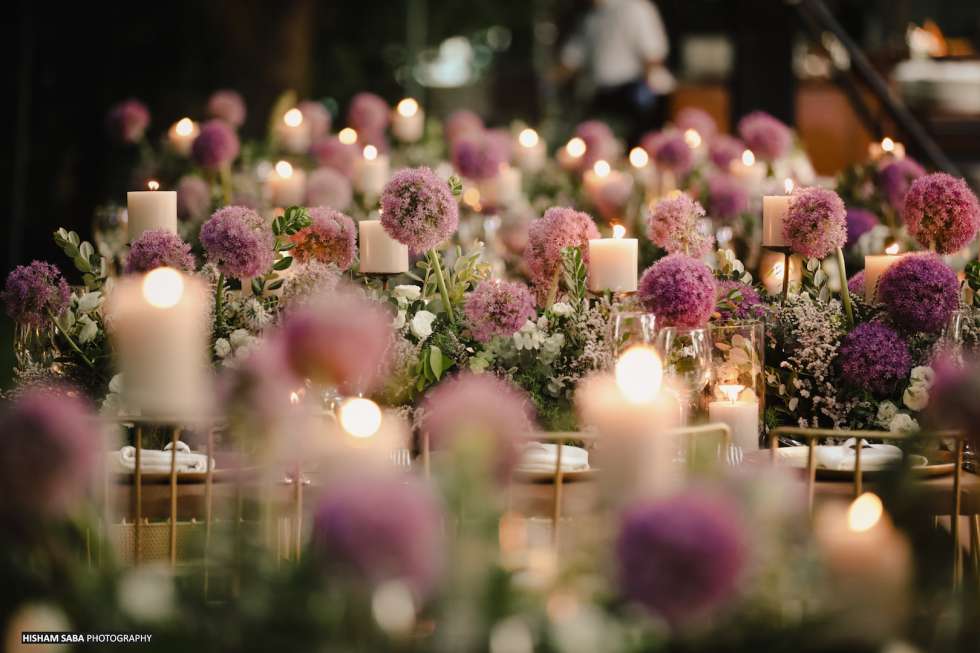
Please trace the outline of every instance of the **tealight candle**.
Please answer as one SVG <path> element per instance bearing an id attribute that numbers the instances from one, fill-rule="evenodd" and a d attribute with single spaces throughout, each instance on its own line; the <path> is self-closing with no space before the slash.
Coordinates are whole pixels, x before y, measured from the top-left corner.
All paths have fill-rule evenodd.
<path id="1" fill-rule="evenodd" d="M 745 386 L 734 384 L 721 384 L 716 387 L 725 398 L 720 400 L 709 402 L 709 421 L 727 424 L 730 428 L 732 433 L 732 443 L 738 446 L 744 451 L 759 449 L 759 401 L 751 391 L 746 392 Z"/>
<path id="2" fill-rule="evenodd" d="M 171 149 L 178 154 L 182 156 L 189 156 L 193 142 L 197 137 L 200 131 L 199 126 L 187 116 L 174 123 L 168 131 L 168 142 Z"/>
<path id="3" fill-rule="evenodd" d="M 589 288 L 593 293 L 608 290 L 615 292 L 634 292 L 637 288 L 638 266 L 638 240 L 634 238 L 624 238 L 625 228 L 621 225 L 613 225 L 613 238 L 589 239 Z"/>
<path id="4" fill-rule="evenodd" d="M 286 111 L 277 127 L 276 133 L 278 141 L 283 148 L 290 153 L 299 154 L 308 152 L 311 142 L 310 124 L 305 120 L 301 110 L 295 107 Z"/>
<path id="5" fill-rule="evenodd" d="M 362 157 L 356 164 L 354 178 L 354 186 L 356 190 L 366 196 L 373 198 L 379 196 L 388 180 L 390 169 L 389 156 L 380 153 L 375 145 L 368 145 L 363 148 Z"/>
<path id="6" fill-rule="evenodd" d="M 535 130 L 530 128 L 525 128 L 518 135 L 517 140 L 518 146 L 515 150 L 514 155 L 516 162 L 520 168 L 528 172 L 535 172 L 539 170 L 543 167 L 547 157 L 546 145 Z"/>
<path id="7" fill-rule="evenodd" d="M 905 146 L 900 142 L 895 141 L 889 137 L 884 137 L 880 143 L 874 142 L 869 145 L 869 155 L 872 161 L 878 161 L 887 157 L 893 157 L 897 159 L 901 159 L 905 157 Z"/>
<path id="8" fill-rule="evenodd" d="M 282 160 L 275 164 L 274 169 L 268 181 L 272 203 L 276 206 L 285 207 L 304 204 L 306 188 L 306 173 L 302 169 L 294 168 L 288 161 Z"/>
<path id="9" fill-rule="evenodd" d="M 864 282 L 864 293 L 866 302 L 870 303 L 874 303 L 880 278 L 885 272 L 890 267 L 904 258 L 905 255 L 897 253 L 899 248 L 896 242 L 885 249 L 886 254 L 878 255 L 865 255 Z"/>
<path id="10" fill-rule="evenodd" d="M 400 141 L 406 143 L 414 143 L 421 139 L 424 131 L 425 113 L 414 98 L 405 98 L 400 101 L 393 112 L 391 122 L 392 134 Z"/>
<path id="11" fill-rule="evenodd" d="M 380 220 L 361 220 L 359 224 L 359 241 L 360 263 L 359 269 L 361 273 L 387 274 L 395 274 L 407 272 L 409 259 L 407 246 L 390 237 L 384 229 Z"/>
<path id="12" fill-rule="evenodd" d="M 146 231 L 153 230 L 166 230 L 177 234 L 177 191 L 160 191 L 158 182 L 151 180 L 148 184 L 149 191 L 131 191 L 127 193 L 128 223 L 128 242 L 132 243 Z"/>

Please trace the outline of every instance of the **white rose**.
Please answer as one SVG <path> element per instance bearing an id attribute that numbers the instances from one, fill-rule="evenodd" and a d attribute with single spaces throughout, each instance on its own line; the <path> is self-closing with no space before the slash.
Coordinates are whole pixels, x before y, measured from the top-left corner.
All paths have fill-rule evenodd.
<path id="1" fill-rule="evenodd" d="M 101 294 L 98 290 L 93 292 L 85 293 L 78 300 L 78 313 L 87 313 L 98 307 L 101 304 L 102 298 Z"/>
<path id="2" fill-rule="evenodd" d="M 220 338 L 215 341 L 214 346 L 214 352 L 218 358 L 224 358 L 230 354 L 231 350 L 231 346 L 227 339 Z"/>
<path id="3" fill-rule="evenodd" d="M 80 343 L 88 343 L 95 339 L 98 333 L 98 325 L 87 315 L 82 314 L 77 322 L 81 325 L 78 338 Z"/>
<path id="4" fill-rule="evenodd" d="M 397 298 L 405 299 L 410 302 L 418 300 L 421 295 L 421 289 L 417 286 L 409 284 L 404 285 L 399 285 L 394 288 L 393 295 Z"/>
<path id="5" fill-rule="evenodd" d="M 877 422 L 883 426 L 888 424 L 897 413 L 898 409 L 896 405 L 890 401 L 884 401 L 878 406 L 877 417 Z"/>
<path id="6" fill-rule="evenodd" d="M 566 316 L 571 315 L 574 311 L 573 307 L 569 304 L 565 302 L 558 302 L 553 304 L 551 308 L 552 313 L 557 316 Z"/>
<path id="7" fill-rule="evenodd" d="M 406 310 L 399 310 L 396 316 L 392 322 L 392 327 L 397 330 L 403 328 L 406 323 Z"/>
<path id="8" fill-rule="evenodd" d="M 919 426 L 916 420 L 906 413 L 898 413 L 893 417 L 889 423 L 889 429 L 891 432 L 902 433 L 907 433 L 919 431 Z"/>
<path id="9" fill-rule="evenodd" d="M 417 312 L 411 321 L 410 328 L 412 333 L 422 341 L 432 334 L 432 323 L 436 320 L 436 315 L 428 311 L 422 310 Z"/>
<path id="10" fill-rule="evenodd" d="M 935 372 L 930 366 L 916 366 L 911 371 L 910 378 L 913 385 L 917 385 L 924 386 L 926 390 L 932 387 L 935 377 Z"/>
<path id="11" fill-rule="evenodd" d="M 241 347 L 251 344 L 253 337 L 246 329 L 236 329 L 230 334 L 229 339 L 230 346 L 234 349 L 238 349 Z"/>
<path id="12" fill-rule="evenodd" d="M 906 389 L 903 395 L 903 402 L 905 406 L 912 410 L 919 411 L 925 408 L 929 400 L 929 394 L 926 386 L 920 385 L 912 385 Z"/>

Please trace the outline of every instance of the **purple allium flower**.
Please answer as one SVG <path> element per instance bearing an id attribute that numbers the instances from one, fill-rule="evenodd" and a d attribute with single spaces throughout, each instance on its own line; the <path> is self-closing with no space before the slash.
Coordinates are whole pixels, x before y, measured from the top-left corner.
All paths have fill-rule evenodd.
<path id="1" fill-rule="evenodd" d="M 196 265 L 190 244 L 186 243 L 176 234 L 167 230 L 147 230 L 131 244 L 124 271 L 126 274 L 145 273 L 160 267 L 171 267 L 181 271 L 189 272 L 194 270 Z"/>
<path id="2" fill-rule="evenodd" d="M 360 149 L 367 145 L 372 145 L 376 147 L 380 153 L 387 153 L 390 149 L 390 145 L 385 131 L 359 131 L 357 141 Z"/>
<path id="3" fill-rule="evenodd" d="M 63 512 L 88 491 L 103 445 L 96 417 L 89 406 L 76 396 L 61 390 L 36 388 L 25 391 L 5 409 L 0 417 L 0 430 L 3 434 L 5 450 L 0 462 L 0 513 L 7 515 L 20 514 L 35 520 L 41 515 L 56 515 Z"/>
<path id="4" fill-rule="evenodd" d="M 454 167 L 462 176 L 475 180 L 489 179 L 498 176 L 501 167 L 509 158 L 509 142 L 504 142 L 496 135 L 491 136 L 490 131 L 477 134 L 462 135 L 451 143 L 451 156 Z"/>
<path id="5" fill-rule="evenodd" d="M 458 139 L 465 136 L 478 135 L 482 133 L 485 128 L 483 120 L 474 112 L 467 110 L 458 110 L 451 114 L 447 119 L 445 123 L 444 129 L 446 141 L 450 146 Z"/>
<path id="6" fill-rule="evenodd" d="M 736 218 L 747 211 L 749 206 L 749 200 L 748 193 L 742 184 L 735 178 L 727 174 L 715 174 L 708 180 L 708 188 L 709 204 L 713 216 L 720 219 L 729 220 Z"/>
<path id="7" fill-rule="evenodd" d="M 253 210 L 242 206 L 229 206 L 217 210 L 202 226 L 200 233 L 200 241 L 207 254 L 209 261 L 217 265 L 222 274 L 241 280 L 245 280 L 263 274 L 269 270 L 274 261 L 274 238 L 271 228 L 261 216 Z"/>
<path id="8" fill-rule="evenodd" d="M 306 205 L 311 206 L 327 206 L 342 211 L 349 207 L 353 198 L 353 192 L 350 179 L 331 167 L 321 167 L 308 174 L 306 192 Z"/>
<path id="9" fill-rule="evenodd" d="M 592 198 L 598 212 L 605 219 L 612 221 L 622 218 L 623 212 L 632 194 L 633 186 L 633 176 L 625 174 L 616 174 L 606 178 L 606 182 L 599 187 Z"/>
<path id="10" fill-rule="evenodd" d="M 698 133 L 705 142 L 713 138 L 717 131 L 717 124 L 713 117 L 706 111 L 697 107 L 689 107 L 682 108 L 678 113 L 675 120 L 677 128 L 682 131 L 692 129 Z"/>
<path id="11" fill-rule="evenodd" d="M 589 120 L 579 124 L 576 128 L 575 135 L 583 140 L 586 145 L 586 151 L 580 161 L 585 170 L 591 168 L 597 160 L 610 160 L 616 155 L 617 145 L 614 133 L 606 123 L 598 120 Z"/>
<path id="12" fill-rule="evenodd" d="M 528 242 L 524 252 L 524 259 L 530 273 L 531 279 L 539 293 L 550 287 L 555 283 L 561 264 L 561 250 L 567 247 L 576 247 L 580 249 L 584 260 L 588 263 L 588 240 L 599 238 L 599 233 L 591 217 L 587 214 L 563 207 L 552 207 L 547 210 L 542 218 L 532 221 L 528 228 Z"/>
<path id="13" fill-rule="evenodd" d="M 492 444 L 493 457 L 492 470 L 498 480 L 505 480 L 518 460 L 520 444 L 532 434 L 534 421 L 532 405 L 525 393 L 506 380 L 488 373 L 480 374 L 464 372 L 440 384 L 426 394 L 422 407 L 421 430 L 429 435 L 433 448 L 444 449 L 453 448 L 468 439 L 481 438 Z"/>
<path id="14" fill-rule="evenodd" d="M 846 212 L 843 202 L 835 191 L 817 187 L 799 189 L 793 194 L 783 227 L 783 234 L 795 252 L 807 257 L 824 258 L 837 248 L 844 246 L 847 236 L 847 227 Z"/>
<path id="15" fill-rule="evenodd" d="M 206 169 L 215 170 L 231 164 L 239 154 L 240 148 L 239 138 L 233 129 L 222 120 L 213 119 L 203 124 L 199 134 L 192 144 L 192 156 L 197 163 Z"/>
<path id="16" fill-rule="evenodd" d="M 951 316 L 959 307 L 959 285 L 956 273 L 934 253 L 906 255 L 898 262 L 888 267 L 879 280 L 877 295 L 878 301 L 884 305 L 893 322 L 903 329 L 933 333 L 941 331 L 948 323 Z"/>
<path id="17" fill-rule="evenodd" d="M 738 522 L 737 509 L 727 498 L 685 493 L 659 502 L 641 503 L 630 508 L 623 515 L 616 546 L 620 584 L 625 597 L 640 604 L 676 625 L 703 614 L 720 605 L 736 593 L 738 581 L 747 560 L 747 534 Z"/>
<path id="18" fill-rule="evenodd" d="M 659 167 L 672 171 L 677 174 L 684 174 L 692 167 L 694 159 L 693 152 L 681 132 L 668 129 L 657 132 L 652 132 L 644 136 L 641 141 L 641 147 L 646 150 Z"/>
<path id="19" fill-rule="evenodd" d="M 721 134 L 710 140 L 709 147 L 709 157 L 715 166 L 725 171 L 728 171 L 731 163 L 740 159 L 746 147 L 739 139 L 729 135 Z"/>
<path id="20" fill-rule="evenodd" d="M 865 287 L 865 270 L 861 270 L 851 276 L 847 283 L 849 293 L 854 296 L 864 297 Z"/>
<path id="21" fill-rule="evenodd" d="M 659 326 L 700 327 L 707 323 L 716 304 L 716 282 L 710 268 L 700 260 L 681 254 L 672 254 L 658 261 L 644 272 L 639 282 L 638 297 L 645 308 L 656 315 Z"/>
<path id="22" fill-rule="evenodd" d="M 207 112 L 209 116 L 224 121 L 234 128 L 239 128 L 245 123 L 247 112 L 244 100 L 238 92 L 230 89 L 222 89 L 214 92 L 210 97 L 207 104 Z"/>
<path id="23" fill-rule="evenodd" d="M 852 386 L 883 396 L 893 392 L 898 383 L 906 379 L 912 366 L 912 359 L 907 343 L 894 329 L 880 322 L 868 322 L 860 324 L 844 337 L 838 353 L 838 357 L 843 379 Z"/>
<path id="24" fill-rule="evenodd" d="M 880 223 L 877 216 L 872 212 L 862 208 L 848 208 L 846 211 L 846 223 L 847 235 L 846 246 L 849 247 L 855 244 L 859 238 Z"/>
<path id="25" fill-rule="evenodd" d="M 286 354 L 292 368 L 298 376 L 334 387 L 344 394 L 371 391 L 383 377 L 387 350 L 392 333 L 390 314 L 380 304 L 346 289 L 339 289 L 331 293 L 310 300 L 289 313 L 284 320 L 279 336 L 284 343 Z"/>
<path id="26" fill-rule="evenodd" d="M 118 142 L 129 144 L 137 143 L 143 138 L 150 121 L 150 115 L 148 109 L 141 101 L 134 99 L 128 99 L 113 106 L 108 113 L 106 121 L 107 130 L 112 138 Z"/>
<path id="27" fill-rule="evenodd" d="M 51 319 L 50 315 L 57 317 L 68 307 L 71 295 L 69 286 L 57 267 L 48 263 L 36 260 L 28 265 L 16 267 L 8 276 L 2 296 L 6 306 L 7 313 L 16 323 L 37 327 L 44 325 Z"/>
<path id="28" fill-rule="evenodd" d="M 878 179 L 883 195 L 890 206 L 902 217 L 904 210 L 905 196 L 912 182 L 926 175 L 926 171 L 919 163 L 908 157 L 900 159 L 892 159 L 879 170 Z"/>
<path id="29" fill-rule="evenodd" d="M 932 386 L 929 390 L 929 401 L 926 412 L 931 427 L 961 429 L 970 435 L 975 446 L 980 444 L 980 402 L 976 401 L 980 394 L 980 362 L 974 357 L 969 357 L 963 362 L 946 355 L 942 355 L 930 364 L 935 372 L 935 378 Z"/>
<path id="30" fill-rule="evenodd" d="M 325 106 L 320 102 L 310 100 L 306 100 L 299 103 L 297 107 L 300 111 L 303 117 L 303 122 L 307 124 L 311 138 L 316 140 L 326 136 L 330 129 L 332 122 L 332 116 Z"/>
<path id="31" fill-rule="evenodd" d="M 296 260 L 304 263 L 312 260 L 335 264 L 342 272 L 350 268 L 356 255 L 356 229 L 353 220 L 346 215 L 334 209 L 320 206 L 309 209 L 312 224 L 290 237 L 291 242 L 296 246 L 290 251 Z"/>
<path id="32" fill-rule="evenodd" d="M 723 280 L 717 282 L 716 292 L 717 302 L 716 309 L 722 320 L 740 320 L 761 319 L 765 314 L 765 306 L 758 293 L 751 285 L 735 280 Z"/>
<path id="33" fill-rule="evenodd" d="M 788 126 L 768 113 L 761 111 L 755 111 L 745 116 L 739 121 L 738 128 L 739 135 L 746 145 L 760 159 L 764 161 L 773 161 L 786 155 L 792 143 L 792 132 Z"/>
<path id="34" fill-rule="evenodd" d="M 390 108 L 385 100 L 376 94 L 366 92 L 362 92 L 357 94 L 352 98 L 348 108 L 347 119 L 348 124 L 360 133 L 383 133 L 387 127 L 390 116 Z"/>
<path id="35" fill-rule="evenodd" d="M 380 202 L 382 211 L 381 222 L 386 232 L 393 238 L 406 245 L 415 253 L 422 253 L 439 245 L 454 233 L 458 225 L 458 205 L 447 183 L 426 166 L 398 171 L 384 187 Z"/>
<path id="36" fill-rule="evenodd" d="M 980 207 L 976 196 L 963 179 L 958 179 L 944 173 L 934 173 L 915 180 L 906 195 L 903 214 L 909 234 L 924 246 L 933 246 L 940 254 L 951 254 L 966 246 L 974 239 L 980 226 Z"/>
<path id="37" fill-rule="evenodd" d="M 316 140 L 311 147 L 311 154 L 320 167 L 332 168 L 349 178 L 353 176 L 354 171 L 359 155 L 359 151 L 356 145 L 342 143 L 335 135 Z"/>
<path id="38" fill-rule="evenodd" d="M 210 211 L 211 203 L 211 189 L 208 183 L 200 177 L 195 175 L 184 175 L 177 183 L 177 204 L 178 216 L 183 220 L 191 220 L 206 215 Z"/>
<path id="39" fill-rule="evenodd" d="M 366 582 L 375 585 L 390 580 L 405 582 L 421 600 L 427 597 L 436 587 L 441 576 L 445 554 L 443 514 L 440 504 L 428 486 L 417 480 L 396 476 L 352 475 L 327 487 L 315 510 L 312 548 L 317 559 L 329 572 L 338 571 L 359 584 Z"/>
<path id="40" fill-rule="evenodd" d="M 703 207 L 689 196 L 683 193 L 674 197 L 670 197 L 659 200 L 652 210 L 647 222 L 648 230 L 647 234 L 651 242 L 666 250 L 670 254 L 684 254 L 694 257 L 701 257 L 710 251 L 714 243 L 713 237 L 702 232 L 699 227 L 699 221 L 706 215 Z"/>
<path id="41" fill-rule="evenodd" d="M 509 337 L 518 331 L 527 320 L 535 317 L 535 300 L 529 289 L 523 283 L 495 280 L 482 281 L 467 297 L 464 309 L 470 330 L 476 340 L 486 342 L 497 336 Z"/>

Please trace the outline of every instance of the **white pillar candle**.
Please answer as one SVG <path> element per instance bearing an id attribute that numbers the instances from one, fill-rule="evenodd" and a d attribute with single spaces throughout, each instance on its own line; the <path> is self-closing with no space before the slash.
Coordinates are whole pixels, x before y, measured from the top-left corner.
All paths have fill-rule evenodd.
<path id="1" fill-rule="evenodd" d="M 744 386 L 722 384 L 717 387 L 726 398 L 709 402 L 709 418 L 711 422 L 728 424 L 732 433 L 732 442 L 744 451 L 755 450 L 759 448 L 759 416 L 760 405 L 753 393 L 748 392 L 744 393 Z"/>
<path id="2" fill-rule="evenodd" d="M 302 112 L 297 108 L 291 108 L 284 114 L 281 122 L 277 125 L 276 132 L 277 139 L 282 148 L 291 153 L 298 154 L 306 153 L 309 149 L 311 144 L 311 134 L 309 121 L 304 120 Z"/>
<path id="3" fill-rule="evenodd" d="M 182 156 L 187 156 L 190 154 L 193 142 L 198 136 L 200 131 L 199 126 L 187 116 L 174 123 L 168 131 L 168 144 L 173 151 Z"/>
<path id="4" fill-rule="evenodd" d="M 614 238 L 596 239 L 589 239 L 589 289 L 594 292 L 609 290 L 615 292 L 633 292 L 637 290 L 638 267 L 638 240 L 634 238 L 624 238 L 625 230 L 621 225 L 614 225 Z"/>
<path id="5" fill-rule="evenodd" d="M 577 170 L 581 167 L 583 158 L 588 147 L 582 138 L 574 137 L 569 140 L 567 144 L 559 150 L 556 156 L 559 163 L 562 168 L 567 171 L 573 171 Z"/>
<path id="6" fill-rule="evenodd" d="M 119 280 L 109 296 L 108 311 L 118 367 L 123 376 L 123 395 L 126 408 L 150 419 L 173 420 L 204 415 L 208 407 L 208 310 L 207 291 L 201 281 L 170 268 L 159 268 L 143 276 L 130 275 Z"/>
<path id="7" fill-rule="evenodd" d="M 497 175 L 491 178 L 480 181 L 478 185 L 478 190 L 480 194 L 480 203 L 486 206 L 499 207 L 509 207 L 518 203 L 523 195 L 521 170 L 504 164 Z"/>
<path id="8" fill-rule="evenodd" d="M 425 113 L 421 108 L 416 100 L 412 98 L 405 98 L 398 103 L 392 114 L 391 125 L 392 132 L 396 139 L 405 143 L 414 143 L 421 139 L 424 133 Z"/>
<path id="9" fill-rule="evenodd" d="M 729 172 L 744 183 L 748 189 L 750 193 L 754 194 L 759 188 L 766 177 L 767 173 L 766 165 L 756 161 L 754 153 L 751 150 L 745 149 L 740 158 L 731 162 L 729 166 Z"/>
<path id="10" fill-rule="evenodd" d="M 360 264 L 359 269 L 361 273 L 392 274 L 408 272 L 408 247 L 389 236 L 384 230 L 380 220 L 361 220 L 359 224 L 359 242 Z"/>
<path id="11" fill-rule="evenodd" d="M 304 204 L 306 189 L 306 173 L 301 169 L 295 168 L 287 161 L 283 160 L 276 163 L 268 181 L 271 200 L 274 206 L 285 207 Z"/>
<path id="12" fill-rule="evenodd" d="M 582 180 L 584 190 L 587 196 L 594 199 L 600 193 L 602 189 L 609 180 L 612 170 L 610 164 L 604 160 L 597 160 L 591 169 L 584 172 Z"/>
<path id="13" fill-rule="evenodd" d="M 874 303 L 878 284 L 881 277 L 887 269 L 902 259 L 906 255 L 902 254 L 897 254 L 897 246 L 886 248 L 886 254 L 878 255 L 869 255 L 865 256 L 864 280 L 864 294 L 866 302 L 870 303 Z M 889 249 L 894 249 L 896 252 L 888 252 Z"/>
<path id="14" fill-rule="evenodd" d="M 529 128 L 525 128 L 518 134 L 517 141 L 517 146 L 514 151 L 515 161 L 520 168 L 528 172 L 536 172 L 542 168 L 547 158 L 547 154 L 546 145 L 535 130 Z"/>
<path id="15" fill-rule="evenodd" d="M 128 242 L 132 242 L 139 238 L 147 230 L 166 230 L 177 234 L 177 191 L 160 191 L 158 182 L 152 181 L 148 184 L 150 191 L 131 191 L 127 193 L 128 233 Z"/>
<path id="16" fill-rule="evenodd" d="M 783 232 L 783 226 L 789 209 L 791 197 L 787 195 L 780 196 L 763 196 L 763 247 L 787 247 L 788 243 Z"/>
<path id="17" fill-rule="evenodd" d="M 357 161 L 354 177 L 354 186 L 357 191 L 368 197 L 375 198 L 379 196 L 388 180 L 390 171 L 390 162 L 388 156 L 379 153 L 376 147 L 372 145 L 368 145 L 363 148 L 362 158 Z"/>

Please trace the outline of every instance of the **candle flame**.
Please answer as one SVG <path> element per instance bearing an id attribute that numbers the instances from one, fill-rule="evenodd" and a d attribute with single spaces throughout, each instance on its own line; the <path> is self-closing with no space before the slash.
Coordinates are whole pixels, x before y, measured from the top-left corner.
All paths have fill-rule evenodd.
<path id="1" fill-rule="evenodd" d="M 854 532 L 864 532 L 873 528 L 881 519 L 883 515 L 883 505 L 879 497 L 873 493 L 869 492 L 865 492 L 853 501 L 848 510 L 847 516 L 848 528 Z"/>
<path id="2" fill-rule="evenodd" d="M 352 436 L 359 438 L 369 438 L 375 435 L 381 427 L 382 419 L 382 414 L 378 405 L 370 399 L 359 397 L 346 399 L 340 406 L 338 416 L 341 427 Z"/>
<path id="3" fill-rule="evenodd" d="M 160 183 L 155 180 L 149 180 L 147 184 L 148 189 L 151 191 L 157 191 L 160 187 Z"/>
<path id="4" fill-rule="evenodd" d="M 649 162 L 649 155 L 643 148 L 635 147 L 629 152 L 629 159 L 632 166 L 636 168 L 641 168 L 647 166 Z"/>
<path id="5" fill-rule="evenodd" d="M 663 372 L 661 360 L 655 351 L 650 347 L 642 345 L 634 345 L 625 351 L 619 358 L 615 367 L 615 378 L 618 389 L 629 402 L 635 404 L 651 403 L 657 396 L 661 386 Z"/>
<path id="6" fill-rule="evenodd" d="M 737 400 L 742 391 L 744 390 L 745 386 L 738 384 L 720 384 L 718 387 L 719 390 L 725 397 L 729 401 L 733 403 Z"/>
<path id="7" fill-rule="evenodd" d="M 180 302 L 184 288 L 184 282 L 181 273 L 171 267 L 159 267 L 148 273 L 144 278 L 142 285 L 142 292 L 145 300 L 153 307 L 162 309 L 171 308 Z"/>
<path id="8" fill-rule="evenodd" d="M 743 165 L 748 166 L 754 165 L 755 161 L 755 154 L 749 149 L 747 149 L 742 152 L 741 158 Z"/>
<path id="9" fill-rule="evenodd" d="M 175 126 L 175 133 L 180 136 L 190 136 L 194 130 L 194 122 L 188 117 L 184 117 L 177 122 Z"/>
<path id="10" fill-rule="evenodd" d="M 623 225 L 619 224 L 613 224 L 612 228 L 613 234 L 614 239 L 622 239 L 625 235 L 626 229 Z"/>
<path id="11" fill-rule="evenodd" d="M 375 160 L 378 156 L 378 150 L 376 146 L 372 145 L 366 145 L 363 149 L 363 158 L 366 160 Z"/>
<path id="12" fill-rule="evenodd" d="M 599 177 L 606 177 L 610 174 L 611 170 L 611 166 L 607 161 L 603 160 L 599 160 L 594 163 L 593 169 L 594 173 Z"/>
<path id="13" fill-rule="evenodd" d="M 303 113 L 297 108 L 290 108 L 283 116 L 283 122 L 290 127 L 297 127 L 301 125 L 303 121 Z"/>
<path id="14" fill-rule="evenodd" d="M 537 145 L 539 141 L 539 134 L 533 129 L 529 128 L 525 128 L 518 134 L 518 141 L 520 145 L 526 148 L 531 148 Z"/>
<path id="15" fill-rule="evenodd" d="M 293 167 L 290 162 L 283 160 L 279 160 L 275 165 L 275 170 L 277 174 L 281 178 L 290 178 L 293 174 Z"/>
<path id="16" fill-rule="evenodd" d="M 567 153 L 574 158 L 580 158 L 585 154 L 587 147 L 585 141 L 578 137 L 574 137 L 569 140 L 566 146 Z"/>
<path id="17" fill-rule="evenodd" d="M 684 139 L 687 144 L 690 148 L 694 149 L 698 147 L 702 144 L 702 137 L 696 130 L 692 129 L 687 129 L 684 133 Z"/>
<path id="18" fill-rule="evenodd" d="M 291 405 L 295 405 L 299 404 L 300 400 L 300 396 L 298 392 L 291 392 L 289 397 L 289 401 Z"/>
<path id="19" fill-rule="evenodd" d="M 885 152 L 892 153 L 895 149 L 895 143 L 893 139 L 889 137 L 884 137 L 881 142 L 881 149 Z"/>
<path id="20" fill-rule="evenodd" d="M 353 129 L 348 127 L 344 127 L 338 134 L 338 139 L 341 143 L 349 145 L 357 142 L 358 136 L 357 132 Z"/>
<path id="21" fill-rule="evenodd" d="M 786 194 L 791 194 L 795 187 L 794 181 L 790 178 L 786 178 L 784 181 L 784 188 Z"/>
<path id="22" fill-rule="evenodd" d="M 896 242 L 889 245 L 885 248 L 885 253 L 890 255 L 894 255 L 899 253 L 899 248 L 900 250 L 899 244 Z"/>
<path id="23" fill-rule="evenodd" d="M 404 98 L 397 104 L 396 111 L 402 116 L 407 118 L 412 117 L 417 114 L 419 107 L 418 102 L 412 98 Z"/>

